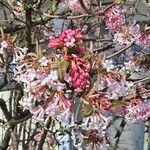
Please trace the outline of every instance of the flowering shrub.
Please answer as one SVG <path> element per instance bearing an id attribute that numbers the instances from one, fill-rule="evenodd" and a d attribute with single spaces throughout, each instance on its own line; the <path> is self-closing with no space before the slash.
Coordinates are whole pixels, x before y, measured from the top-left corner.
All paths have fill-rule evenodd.
<path id="1" fill-rule="evenodd" d="M 50 36 L 48 40 L 49 40 L 48 48 L 50 52 L 44 53 L 39 49 L 34 53 L 27 53 L 28 48 L 18 48 L 12 39 L 6 39 L 1 42 L 0 54 L 4 55 L 9 52 L 10 47 L 12 49 L 13 61 L 17 64 L 13 71 L 14 71 L 14 80 L 23 86 L 24 93 L 19 103 L 24 110 L 28 110 L 35 122 L 40 124 L 33 139 L 37 142 L 40 142 L 44 133 L 41 127 L 45 127 L 49 119 L 55 121 L 60 122 L 63 129 L 55 132 L 63 132 L 63 134 L 69 133 L 72 139 L 74 146 L 79 149 L 85 147 L 88 149 L 109 149 L 110 146 L 114 146 L 119 137 L 113 139 L 107 129 L 115 119 L 119 117 L 124 119 L 127 123 L 135 123 L 148 120 L 150 116 L 149 87 L 145 81 L 149 81 L 149 76 L 145 76 L 145 78 L 137 79 L 131 78 L 137 73 L 149 73 L 150 58 L 144 55 L 138 55 L 138 59 L 134 55 L 131 48 L 137 48 L 144 50 L 150 48 L 150 36 L 149 29 L 141 27 L 139 23 L 133 20 L 127 20 L 126 17 L 128 14 L 127 9 L 120 3 L 114 1 L 114 3 L 102 12 L 96 7 L 92 13 L 90 13 L 93 7 L 87 10 L 90 6 L 89 1 L 71 0 L 61 1 L 66 4 L 70 9 L 76 8 L 76 11 L 83 15 L 76 16 L 76 18 L 89 17 L 96 15 L 99 17 L 102 15 L 103 23 L 107 34 L 103 35 L 99 44 L 104 49 L 94 49 L 93 42 L 87 44 L 87 42 L 90 38 L 87 28 L 81 23 L 82 28 L 71 28 L 59 34 L 58 37 Z M 47 129 L 48 133 L 45 137 L 46 141 L 50 145 L 54 145 L 58 144 L 57 134 Z M 99 51 L 105 51 L 105 45 L 109 47 L 105 41 L 111 41 L 111 47 L 110 52 L 102 53 L 98 54 Z M 65 18 L 67 16 L 49 16 L 56 18 Z M 90 34 L 95 35 L 97 30 L 93 30 Z M 127 50 L 132 51 L 128 53 L 124 52 Z M 80 22 L 74 21 L 77 25 Z M 95 42 L 98 39 L 93 38 Z M 73 15 L 68 19 L 72 19 Z M 51 36 L 55 34 L 47 34 Z M 122 59 L 121 63 L 118 62 Z M 136 49 L 136 55 L 138 50 Z"/>
<path id="2" fill-rule="evenodd" d="M 69 29 L 59 35 L 59 38 L 50 38 L 49 48 L 52 48 L 54 53 L 59 49 L 60 58 L 48 56 L 42 56 L 40 59 L 31 57 L 27 57 L 19 63 L 15 69 L 15 79 L 18 81 L 23 83 L 26 94 L 19 103 L 25 108 L 29 109 L 35 120 L 43 123 L 49 116 L 58 120 L 64 124 L 68 128 L 74 126 L 72 129 L 72 138 L 76 147 L 80 147 L 85 138 L 89 139 L 89 144 L 99 145 L 101 149 L 107 145 L 110 137 L 106 130 L 113 117 L 118 116 L 125 117 L 126 121 L 131 123 L 146 120 L 150 115 L 149 107 L 150 105 L 148 99 L 135 99 L 137 94 L 138 85 L 131 81 L 127 81 L 125 72 L 120 72 L 112 63 L 107 60 L 96 62 L 95 56 L 87 49 L 83 48 L 83 41 L 84 37 L 79 29 L 73 30 Z M 80 115 L 83 117 L 83 122 L 78 126 L 76 120 L 77 119 L 74 115 L 74 101 L 76 97 L 80 97 L 80 103 L 82 103 L 82 110 Z M 38 141 L 42 133 L 38 133 L 35 137 Z M 71 91 L 69 98 L 67 95 L 67 90 Z M 90 57 L 86 58 L 86 54 L 90 54 Z M 94 85 L 92 77 L 96 79 Z M 83 130 L 79 131 L 79 126 Z M 82 138 L 77 143 L 78 138 Z M 125 71 L 129 71 L 127 67 Z M 97 72 L 93 72 L 96 68 Z M 114 104 L 118 102 L 118 106 Z M 97 70 L 98 67 L 101 71 Z M 82 48 L 82 52 L 79 50 Z"/>

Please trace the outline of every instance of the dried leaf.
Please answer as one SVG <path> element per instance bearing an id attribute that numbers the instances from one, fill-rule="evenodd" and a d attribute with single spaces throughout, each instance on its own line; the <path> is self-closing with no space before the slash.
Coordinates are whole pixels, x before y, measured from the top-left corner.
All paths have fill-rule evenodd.
<path id="1" fill-rule="evenodd" d="M 119 5 L 124 3 L 124 0 L 113 0 L 113 3 Z"/>

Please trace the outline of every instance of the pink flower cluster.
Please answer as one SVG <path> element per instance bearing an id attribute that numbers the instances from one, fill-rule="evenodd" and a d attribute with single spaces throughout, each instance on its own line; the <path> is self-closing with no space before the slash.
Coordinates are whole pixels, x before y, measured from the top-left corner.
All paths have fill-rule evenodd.
<path id="1" fill-rule="evenodd" d="M 18 62 L 17 66 L 14 71 L 16 81 L 23 83 L 25 95 L 20 102 L 23 108 L 29 110 L 33 116 L 34 119 L 39 122 L 45 122 L 49 117 L 60 122 L 72 131 L 72 136 L 74 144 L 77 148 L 80 148 L 84 138 L 90 139 L 91 141 L 88 145 L 91 149 L 91 146 L 96 145 L 100 149 L 102 148 L 107 149 L 107 132 L 106 130 L 113 116 L 119 116 L 124 117 L 127 121 L 132 123 L 140 121 L 145 121 L 150 115 L 150 105 L 147 97 L 143 100 L 135 99 L 133 102 L 133 97 L 135 97 L 142 92 L 143 87 L 146 91 L 142 84 L 140 89 L 133 81 L 126 81 L 127 76 L 125 72 L 118 69 L 112 60 L 98 61 L 99 57 L 92 53 L 90 53 L 90 57 L 86 58 L 87 51 L 82 44 L 83 36 L 79 29 L 73 30 L 69 29 L 58 36 L 60 37 L 51 39 L 48 47 L 60 51 L 58 59 L 58 52 L 55 56 L 55 50 L 53 56 L 43 56 L 42 58 L 30 57 L 26 57 Z M 124 17 L 117 7 L 114 6 L 107 11 L 110 13 L 110 17 L 107 13 L 106 18 L 109 28 L 118 34 L 119 40 L 116 38 L 121 44 L 129 44 L 131 39 L 136 40 L 145 46 L 148 41 L 144 41 L 147 36 L 141 32 L 138 25 L 133 25 L 121 27 L 124 23 Z M 83 120 L 82 124 L 76 125 L 76 116 L 74 113 L 74 102 L 77 97 L 82 100 L 83 106 L 82 110 Z M 129 72 L 137 70 L 137 66 L 130 62 L 129 62 L 124 70 Z M 39 142 L 43 133 L 39 131 L 34 138 Z M 51 133 L 47 138 L 49 138 L 49 143 L 54 145 L 54 138 Z M 3 48 L 7 47 L 7 43 L 3 43 Z M 96 59 L 92 61 L 93 55 Z M 137 40 L 141 38 L 141 42 Z M 139 38 L 139 35 L 144 37 Z M 100 72 L 98 75 L 98 68 Z M 63 79 L 60 78 L 62 74 Z M 133 66 L 136 66 L 133 70 Z M 83 130 L 79 130 L 80 127 Z"/>
<path id="2" fill-rule="evenodd" d="M 125 17 L 121 11 L 117 6 L 112 6 L 111 9 L 110 7 L 106 13 L 105 18 L 105 23 L 107 27 L 111 30 L 116 32 L 121 30 L 121 27 L 124 23 L 125 25 Z"/>
<path id="3" fill-rule="evenodd" d="M 70 10 L 78 12 L 83 12 L 84 11 L 80 4 L 79 0 L 65 0 L 64 3 L 68 6 Z M 87 7 L 88 3 L 88 0 L 83 0 L 84 3 Z"/>
<path id="4" fill-rule="evenodd" d="M 75 44 L 83 39 L 83 35 L 81 33 L 80 29 L 73 30 L 69 29 L 67 30 L 61 34 L 60 34 L 58 38 L 51 37 L 50 40 L 50 42 L 48 46 L 50 48 L 55 48 L 55 49 L 59 48 L 61 49 L 65 47 L 70 48 L 72 48 L 73 47 L 77 45 Z"/>
<path id="5" fill-rule="evenodd" d="M 127 114 L 125 116 L 126 121 L 130 123 L 133 123 L 140 122 L 144 121 L 148 119 L 150 115 L 150 104 L 149 102 L 145 102 L 141 101 L 138 103 L 132 103 L 128 105 L 126 109 L 127 109 Z"/>
<path id="6" fill-rule="evenodd" d="M 53 146 L 54 145 L 57 143 L 56 138 L 53 133 L 49 133 L 49 131 L 46 137 L 46 140 L 49 144 Z M 40 142 L 41 139 L 43 134 L 43 133 L 44 132 L 39 129 L 36 133 L 34 137 L 34 141 L 35 140 L 38 142 Z"/>
<path id="7" fill-rule="evenodd" d="M 56 118 L 66 125 L 68 124 L 67 121 L 69 120 L 63 121 L 62 122 L 61 118 L 64 113 L 66 114 L 66 109 L 67 111 L 67 113 L 71 114 L 70 110 L 71 106 L 71 102 L 67 100 L 64 96 L 59 93 L 55 93 L 54 97 L 52 99 L 48 99 L 43 105 L 40 105 L 36 107 L 35 106 L 31 106 L 30 109 L 31 114 L 33 114 L 33 118 L 37 121 L 42 122 L 45 120 L 45 117 L 49 117 L 48 116 Z"/>
<path id="8" fill-rule="evenodd" d="M 89 72 L 90 74 L 90 64 L 84 60 L 85 59 L 79 57 L 75 55 L 70 55 L 72 56 L 66 56 L 65 59 L 71 61 L 71 67 L 68 73 L 67 75 L 66 73 L 66 78 L 65 76 L 67 82 L 71 84 L 71 85 L 75 90 L 75 91 L 79 92 L 87 88 L 87 86 L 88 88 L 90 83 L 89 81 L 90 77 Z"/>
<path id="9" fill-rule="evenodd" d="M 147 47 L 150 46 L 150 32 L 148 31 L 149 32 L 144 31 L 146 32 L 142 32 L 140 33 L 136 42 L 137 44 L 143 47 Z"/>
<path id="10" fill-rule="evenodd" d="M 124 44 L 129 44 L 133 42 L 134 42 L 142 47 L 146 47 L 150 46 L 150 35 L 149 31 L 144 31 L 140 30 L 140 26 L 137 24 L 133 23 L 127 24 L 125 21 L 125 16 L 117 6 L 113 6 L 107 10 L 105 17 L 105 23 L 107 28 L 114 32 L 115 32 L 114 37 L 114 41 L 118 43 L 123 45 Z"/>
<path id="11" fill-rule="evenodd" d="M 8 49 L 11 49 L 13 54 L 13 61 L 12 59 L 13 63 L 15 62 L 18 62 L 24 59 L 27 53 L 28 48 L 23 47 L 25 48 L 18 47 L 14 44 L 11 38 L 9 39 L 10 38 L 7 39 L 2 41 L 0 45 L 1 46 L 0 51 L 1 54 L 3 54 L 7 53 Z"/>
<path id="12" fill-rule="evenodd" d="M 58 74 L 56 70 L 48 70 L 49 65 L 53 62 L 50 60 L 44 57 L 43 56 L 40 60 L 34 59 L 27 59 L 25 60 L 15 68 L 14 72 L 15 76 L 15 80 L 21 83 L 23 83 L 26 96 L 24 96 L 20 102 L 20 103 L 25 109 L 29 109 L 34 119 L 41 122 L 45 120 L 46 116 L 57 116 L 62 115 L 62 113 L 71 107 L 71 102 L 67 100 L 63 94 L 62 94 L 58 92 L 62 92 L 65 88 L 65 84 L 60 82 L 58 76 Z M 51 98 L 50 99 L 51 95 L 50 91 L 55 91 L 53 97 Z M 35 106 L 35 103 L 42 103 L 39 105 Z M 45 62 L 42 61 L 44 60 Z"/>
<path id="13" fill-rule="evenodd" d="M 106 111 L 110 111 L 111 109 L 111 105 L 112 105 L 108 98 L 97 96 L 95 96 L 89 99 L 91 105 L 91 103 L 92 103 L 94 107 L 98 110 Z"/>

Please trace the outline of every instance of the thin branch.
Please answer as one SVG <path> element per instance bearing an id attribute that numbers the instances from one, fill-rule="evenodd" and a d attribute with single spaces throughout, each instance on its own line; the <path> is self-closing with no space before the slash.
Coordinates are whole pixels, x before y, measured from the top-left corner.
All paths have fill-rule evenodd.
<path id="1" fill-rule="evenodd" d="M 0 106 L 6 119 L 8 120 L 6 121 L 10 121 L 12 117 L 9 111 L 8 110 L 6 103 L 1 97 L 0 100 Z"/>
<path id="2" fill-rule="evenodd" d="M 44 127 L 43 131 L 44 129 L 43 134 L 39 143 L 38 148 L 37 150 L 42 150 L 43 149 L 43 145 L 46 137 L 47 136 L 47 132 L 48 132 Z M 51 124 L 51 120 L 52 121 L 50 117 L 46 124 L 46 128 L 49 128 Z"/>
<path id="3" fill-rule="evenodd" d="M 2 119 L 0 119 L 0 124 L 1 122 L 4 126 L 5 123 L 6 122 Z"/>
<path id="4" fill-rule="evenodd" d="M 90 14 L 94 13 L 89 9 L 87 8 L 83 1 L 84 0 L 79 0 L 81 6 L 85 11 L 86 13 Z"/>
<path id="5" fill-rule="evenodd" d="M 111 7 L 113 6 L 111 5 L 109 5 L 106 9 L 98 11 L 98 12 L 87 14 L 73 16 L 69 16 L 55 15 L 50 15 L 46 13 L 41 14 L 43 15 L 50 18 L 55 19 L 53 18 L 60 19 L 79 19 L 85 17 L 87 17 L 98 16 L 96 15 L 100 16 L 104 16 L 106 11 Z"/>
<path id="6" fill-rule="evenodd" d="M 81 6 L 85 11 L 85 12 L 89 14 L 93 14 L 94 15 L 95 14 L 96 15 L 100 14 L 98 15 L 103 14 L 108 10 L 108 9 L 114 5 L 114 4 L 111 3 L 108 7 L 103 10 L 98 10 L 97 12 L 93 12 L 89 9 L 88 9 L 83 1 L 84 0 L 79 0 Z"/>
<path id="7" fill-rule="evenodd" d="M 148 77 L 147 77 L 143 79 L 139 80 L 133 83 L 136 84 L 150 80 L 150 76 Z"/>
<path id="8" fill-rule="evenodd" d="M 99 52 L 107 50 L 111 48 L 114 48 L 114 45 L 110 44 L 111 45 L 107 45 L 103 47 L 98 48 L 93 50 L 93 52 Z"/>
<path id="9" fill-rule="evenodd" d="M 118 144 L 120 140 L 121 135 L 124 130 L 124 128 L 126 124 L 125 120 L 123 119 L 119 127 L 119 129 L 117 129 L 117 132 L 115 136 L 116 141 L 114 146 L 113 149 L 113 150 L 117 150 L 118 148 Z"/>
<path id="10" fill-rule="evenodd" d="M 119 51 L 116 52 L 106 57 L 106 59 L 110 59 L 114 57 L 115 56 L 116 56 L 121 53 L 125 51 L 130 48 L 133 44 L 135 42 L 133 42 L 131 43 L 124 48 Z"/>
<path id="11" fill-rule="evenodd" d="M 12 130 L 14 130 L 14 126 L 13 129 L 8 128 L 5 133 L 5 135 L 2 141 L 0 146 L 0 150 L 7 150 L 7 149 L 9 145 L 9 140 L 10 142 L 11 134 Z"/>
<path id="12" fill-rule="evenodd" d="M 25 121 L 31 118 L 32 116 L 32 114 L 28 114 L 28 115 L 22 118 L 17 120 L 13 120 L 13 118 L 10 122 L 10 124 L 15 125 L 16 125 Z"/>

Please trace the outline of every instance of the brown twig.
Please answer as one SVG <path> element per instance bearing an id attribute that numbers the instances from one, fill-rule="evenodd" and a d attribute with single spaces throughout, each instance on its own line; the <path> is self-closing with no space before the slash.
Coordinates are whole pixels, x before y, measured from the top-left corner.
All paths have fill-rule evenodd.
<path id="1" fill-rule="evenodd" d="M 69 19 L 67 20 L 72 19 L 79 19 L 84 17 L 88 17 L 97 16 L 97 15 L 101 16 L 105 15 L 105 13 L 111 6 L 112 8 L 112 4 L 110 5 L 106 8 L 103 10 L 99 10 L 98 12 L 85 14 L 73 16 L 69 16 L 55 15 L 50 15 L 46 13 L 41 14 L 45 16 L 54 19 L 52 18 L 61 19 Z"/>
<path id="2" fill-rule="evenodd" d="M 150 80 L 150 76 L 145 78 L 144 78 L 140 80 L 134 82 L 134 84 L 136 84 Z"/>
<path id="3" fill-rule="evenodd" d="M 116 52 L 106 57 L 106 59 L 110 59 L 114 57 L 115 56 L 116 56 L 121 53 L 125 51 L 130 48 L 133 44 L 135 42 L 133 42 L 131 43 L 124 48 L 119 51 Z"/>
<path id="4" fill-rule="evenodd" d="M 90 14 L 94 13 L 89 9 L 87 8 L 83 1 L 84 0 L 79 0 L 81 6 L 85 11 L 86 13 Z"/>
<path id="5" fill-rule="evenodd" d="M 44 127 L 43 132 L 43 133 L 40 141 L 38 146 L 37 150 L 42 150 L 43 149 L 43 145 L 46 137 L 47 135 L 48 129 L 47 131 Z M 50 117 L 46 124 L 46 128 L 49 128 L 51 124 L 52 119 Z"/>

